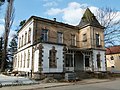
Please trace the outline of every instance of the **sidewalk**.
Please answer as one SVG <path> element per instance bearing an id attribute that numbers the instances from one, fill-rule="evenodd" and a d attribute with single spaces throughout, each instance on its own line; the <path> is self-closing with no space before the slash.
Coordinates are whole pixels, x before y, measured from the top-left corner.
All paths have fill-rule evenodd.
<path id="1" fill-rule="evenodd" d="M 16 86 L 4 87 L 0 88 L 0 90 L 33 90 L 47 88 L 55 87 L 66 86 L 78 84 L 83 85 L 88 84 L 99 83 L 113 81 L 109 79 L 86 79 L 81 81 L 76 82 L 64 83 L 44 83 L 33 85 L 28 85 L 20 86 Z"/>

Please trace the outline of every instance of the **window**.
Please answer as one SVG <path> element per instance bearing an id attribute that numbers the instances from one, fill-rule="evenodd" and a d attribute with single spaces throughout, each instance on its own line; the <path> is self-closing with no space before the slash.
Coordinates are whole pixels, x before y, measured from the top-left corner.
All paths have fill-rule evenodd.
<path id="1" fill-rule="evenodd" d="M 28 35 L 28 43 L 32 42 L 31 41 L 31 28 L 29 28 Z"/>
<path id="2" fill-rule="evenodd" d="M 44 29 L 42 29 L 41 38 L 42 41 L 48 41 L 48 30 Z"/>
<path id="3" fill-rule="evenodd" d="M 96 46 L 99 47 L 100 45 L 100 35 L 98 34 L 96 34 Z"/>
<path id="4" fill-rule="evenodd" d="M 22 34 L 22 45 L 20 46 L 24 46 L 23 45 L 24 36 Z"/>
<path id="5" fill-rule="evenodd" d="M 116 68 L 113 66 L 111 66 L 111 68 Z"/>
<path id="6" fill-rule="evenodd" d="M 102 55 L 98 54 L 97 55 L 97 67 L 100 68 L 101 68 L 101 63 L 100 56 Z"/>
<path id="7" fill-rule="evenodd" d="M 85 56 L 85 67 L 89 67 L 89 56 Z"/>
<path id="8" fill-rule="evenodd" d="M 73 59 L 72 54 L 66 54 L 65 66 L 68 67 L 73 67 Z"/>
<path id="9" fill-rule="evenodd" d="M 18 54 L 18 69 L 20 65 L 20 56 Z"/>
<path id="10" fill-rule="evenodd" d="M 84 34 L 83 35 L 83 42 L 86 42 L 87 41 L 87 37 L 86 33 Z"/>
<path id="11" fill-rule="evenodd" d="M 29 68 L 30 56 L 30 51 L 28 49 L 28 55 L 27 64 L 27 68 Z"/>
<path id="12" fill-rule="evenodd" d="M 22 57 L 23 59 L 22 55 L 21 53 L 21 63 L 20 61 L 21 65 L 20 67 L 22 67 Z"/>
<path id="13" fill-rule="evenodd" d="M 20 42 L 21 42 L 21 38 L 19 38 L 19 48 L 21 47 L 21 43 Z"/>
<path id="14" fill-rule="evenodd" d="M 57 50 L 56 51 L 54 45 L 51 50 L 49 52 L 49 67 L 52 68 L 57 68 L 57 61 L 56 58 L 57 60 L 56 56 Z"/>
<path id="15" fill-rule="evenodd" d="M 110 60 L 114 60 L 114 57 L 113 56 L 109 57 L 112 59 Z"/>
<path id="16" fill-rule="evenodd" d="M 24 51 L 24 63 L 23 61 L 24 65 L 23 67 L 25 68 L 25 64 L 26 58 L 26 53 Z"/>
<path id="17" fill-rule="evenodd" d="M 71 45 L 74 46 L 76 45 L 76 36 L 75 35 L 71 35 Z"/>
<path id="18" fill-rule="evenodd" d="M 63 33 L 62 32 L 58 32 L 57 35 L 57 43 L 63 43 Z"/>
<path id="19" fill-rule="evenodd" d="M 25 42 L 24 40 L 25 43 L 24 44 L 28 43 L 27 42 L 27 31 L 25 34 Z"/>

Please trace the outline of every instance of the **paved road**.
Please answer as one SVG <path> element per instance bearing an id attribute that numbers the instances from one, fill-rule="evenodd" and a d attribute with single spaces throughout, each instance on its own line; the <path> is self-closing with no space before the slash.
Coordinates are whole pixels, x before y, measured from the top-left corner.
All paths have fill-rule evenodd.
<path id="1" fill-rule="evenodd" d="M 37 90 L 120 90 L 120 79 L 117 79 L 117 80 L 109 82 L 97 83 L 93 84 L 79 85 L 81 84 L 77 85 L 79 84 L 75 85 L 68 86 L 56 87 L 50 88 L 40 89 Z"/>

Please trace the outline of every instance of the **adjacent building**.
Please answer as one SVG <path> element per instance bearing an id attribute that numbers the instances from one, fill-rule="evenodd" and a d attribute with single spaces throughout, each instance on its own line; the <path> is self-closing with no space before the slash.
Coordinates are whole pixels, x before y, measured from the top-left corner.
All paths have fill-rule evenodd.
<path id="1" fill-rule="evenodd" d="M 118 73 L 120 73 L 120 46 L 113 46 L 106 49 L 106 56 L 107 66 L 107 70 L 111 72 Z"/>
<path id="2" fill-rule="evenodd" d="M 102 72 L 106 71 L 105 49 L 104 46 L 104 36 L 103 31 L 104 33 L 104 27 L 100 25 L 100 24 L 92 12 L 87 8 L 79 24 L 80 25 L 74 26 L 70 25 L 60 22 L 56 21 L 56 19 L 52 20 L 47 19 L 35 16 L 31 16 L 22 27 L 18 32 L 18 48 L 17 52 L 14 57 L 14 66 L 13 70 L 18 72 L 20 73 L 24 72 L 29 75 L 30 73 L 34 77 L 39 74 L 61 74 L 63 75 L 68 72 L 73 72 L 88 71 L 93 72 L 98 71 Z"/>

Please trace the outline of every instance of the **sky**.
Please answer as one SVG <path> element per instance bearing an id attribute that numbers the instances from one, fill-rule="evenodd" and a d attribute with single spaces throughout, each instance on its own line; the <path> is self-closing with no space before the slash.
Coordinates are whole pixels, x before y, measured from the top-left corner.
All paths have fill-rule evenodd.
<path id="1" fill-rule="evenodd" d="M 120 0 L 15 0 L 14 3 L 15 13 L 15 17 L 13 25 L 11 29 L 11 31 L 10 35 L 14 34 L 15 33 L 14 31 L 19 25 L 20 21 L 29 19 L 32 15 L 41 17 L 45 18 L 50 19 L 56 18 L 57 21 L 70 24 L 71 25 L 77 25 L 79 23 L 82 16 L 86 8 L 89 7 L 92 12 L 95 13 L 97 9 L 105 7 L 109 7 L 118 10 L 119 14 L 120 12 Z M 1 36 L 4 28 L 3 25 L 4 21 L 4 17 L 5 13 L 0 13 L 0 34 Z M 6 5 L 2 6 L 0 12 L 6 11 L 5 10 L 5 6 Z M 119 15 L 120 17 L 120 14 Z"/>

